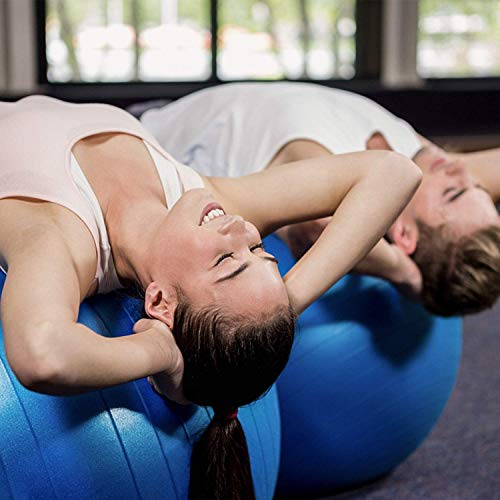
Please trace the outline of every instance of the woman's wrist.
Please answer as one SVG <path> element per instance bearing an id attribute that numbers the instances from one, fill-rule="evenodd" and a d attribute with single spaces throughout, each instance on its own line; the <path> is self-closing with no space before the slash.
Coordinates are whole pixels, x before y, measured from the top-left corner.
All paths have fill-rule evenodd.
<path id="1" fill-rule="evenodd" d="M 151 328 L 136 333 L 127 337 L 126 338 L 136 345 L 145 364 L 144 369 L 147 375 L 169 370 L 173 369 L 172 364 L 175 359 L 172 354 L 168 341 L 165 334 L 156 328 Z"/>
<path id="2" fill-rule="evenodd" d="M 144 318 L 135 323 L 133 331 L 136 333 L 130 337 L 135 338 L 144 343 L 145 348 L 148 351 L 151 362 L 151 369 L 147 375 L 163 372 L 168 373 L 177 374 L 183 365 L 182 355 L 177 345 L 172 332 L 166 324 L 156 319 Z"/>

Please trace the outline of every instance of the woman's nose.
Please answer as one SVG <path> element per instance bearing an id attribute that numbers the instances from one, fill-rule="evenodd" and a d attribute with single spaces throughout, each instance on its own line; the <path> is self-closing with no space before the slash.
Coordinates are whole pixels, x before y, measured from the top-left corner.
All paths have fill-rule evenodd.
<path id="1" fill-rule="evenodd" d="M 237 215 L 231 215 L 229 220 L 224 223 L 223 225 L 218 228 L 219 233 L 224 235 L 240 233 L 245 231 L 245 221 L 241 216 Z"/>

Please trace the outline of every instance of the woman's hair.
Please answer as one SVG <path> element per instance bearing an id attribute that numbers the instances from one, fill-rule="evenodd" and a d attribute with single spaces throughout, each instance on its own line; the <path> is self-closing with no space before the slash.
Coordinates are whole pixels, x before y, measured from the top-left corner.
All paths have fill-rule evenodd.
<path id="1" fill-rule="evenodd" d="M 184 358 L 183 392 L 186 398 L 196 404 L 214 408 L 214 417 L 200 439 L 194 446 L 191 461 L 190 486 L 189 499 L 239 500 L 255 498 L 247 445 L 242 426 L 237 418 L 225 418 L 239 407 L 250 403 L 266 393 L 287 363 L 294 338 L 295 314 L 290 306 L 278 306 L 270 313 L 258 318 L 229 315 L 221 310 L 213 307 L 195 309 L 180 291 L 180 299 L 174 315 L 173 333 Z"/>
<path id="2" fill-rule="evenodd" d="M 493 306 L 500 293 L 500 226 L 491 225 L 456 239 L 445 225 L 432 227 L 418 220 L 419 240 L 413 259 L 420 269 L 423 277 L 422 301 L 431 312 L 443 316 L 461 315 L 478 312 Z"/>

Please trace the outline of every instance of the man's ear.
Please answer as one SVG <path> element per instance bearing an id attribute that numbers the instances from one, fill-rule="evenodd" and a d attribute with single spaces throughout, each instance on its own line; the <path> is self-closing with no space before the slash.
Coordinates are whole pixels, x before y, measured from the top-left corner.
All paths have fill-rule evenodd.
<path id="1" fill-rule="evenodd" d="M 387 150 L 392 151 L 391 147 L 382 133 L 377 131 L 377 132 L 373 133 L 366 143 L 366 150 Z"/>
<path id="2" fill-rule="evenodd" d="M 404 220 L 403 218 L 399 217 L 393 225 L 391 226 L 389 235 L 393 243 L 397 245 L 406 255 L 412 255 L 415 251 L 417 246 L 419 234 L 417 224 L 412 220 Z"/>
<path id="3" fill-rule="evenodd" d="M 169 286 L 165 288 L 161 287 L 158 283 L 153 281 L 147 286 L 145 293 L 145 310 L 149 317 L 160 320 L 164 323 L 171 329 L 173 328 L 175 310 L 178 304 L 177 293 L 174 286 Z"/>

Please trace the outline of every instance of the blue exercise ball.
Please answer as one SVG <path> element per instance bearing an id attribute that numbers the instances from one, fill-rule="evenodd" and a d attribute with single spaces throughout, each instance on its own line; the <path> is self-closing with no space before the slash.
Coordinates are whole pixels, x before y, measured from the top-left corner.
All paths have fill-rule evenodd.
<path id="1" fill-rule="evenodd" d="M 346 276 L 301 315 L 290 361 L 278 380 L 278 385 L 282 430 L 281 460 L 277 491 L 280 496 L 306 496 L 326 494 L 371 480 L 390 471 L 415 450 L 433 428 L 444 408 L 456 380 L 461 354 L 461 320 L 457 318 L 441 318 L 431 315 L 420 306 L 402 298 L 390 284 L 370 277 Z M 266 248 L 278 257 L 283 275 L 295 261 L 285 246 L 276 236 L 266 239 Z"/>
<path id="2" fill-rule="evenodd" d="M 27 390 L 17 381 L 6 360 L 0 324 L 0 499 L 127 499 L 186 499 L 188 491 L 190 458 L 193 444 L 209 423 L 212 411 L 194 405 L 186 407 L 167 402 L 155 393 L 144 379 L 76 396 L 62 397 L 43 395 Z M 239 416 L 247 439 L 256 495 L 261 500 L 272 498 L 278 476 L 280 437 L 280 424 L 277 392 L 274 386 L 263 398 L 239 411 Z M 117 293 L 87 299 L 80 307 L 79 321 L 104 336 L 117 336 L 132 332 L 133 323 L 141 316 L 142 306 L 140 302 Z M 5 277 L 0 271 L 0 296 Z"/>

